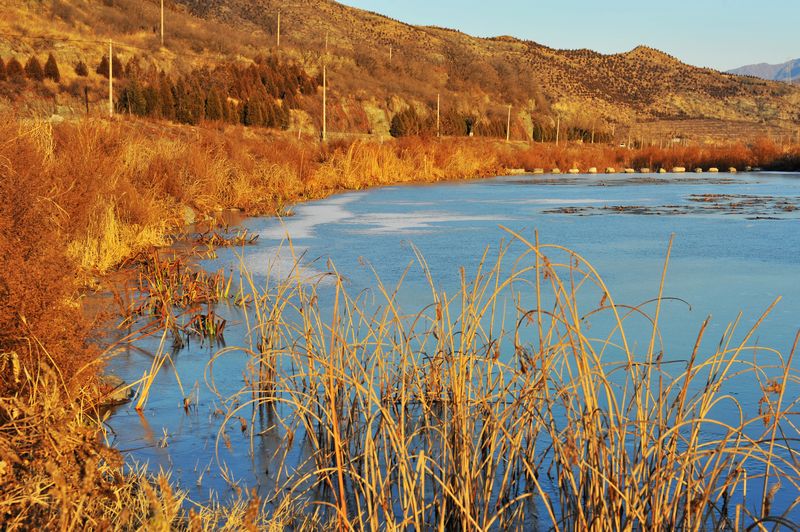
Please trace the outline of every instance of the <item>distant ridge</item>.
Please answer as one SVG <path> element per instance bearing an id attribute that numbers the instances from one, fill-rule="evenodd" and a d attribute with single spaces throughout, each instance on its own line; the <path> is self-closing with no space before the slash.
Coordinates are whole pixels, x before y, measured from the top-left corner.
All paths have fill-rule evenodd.
<path id="1" fill-rule="evenodd" d="M 762 63 L 744 66 L 727 71 L 732 74 L 752 76 L 767 80 L 782 81 L 789 81 L 790 79 L 794 81 L 800 80 L 800 57 L 780 64 L 772 64 Z"/>

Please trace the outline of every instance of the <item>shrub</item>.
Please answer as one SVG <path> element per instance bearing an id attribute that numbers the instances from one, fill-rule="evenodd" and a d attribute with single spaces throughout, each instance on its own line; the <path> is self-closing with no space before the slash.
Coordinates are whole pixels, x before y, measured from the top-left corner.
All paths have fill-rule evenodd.
<path id="1" fill-rule="evenodd" d="M 0 57 L 0 82 L 5 81 L 7 78 L 6 69 L 4 61 Z"/>
<path id="2" fill-rule="evenodd" d="M 24 84 L 25 80 L 25 71 L 22 65 L 16 58 L 12 57 L 8 62 L 6 66 L 6 72 L 8 80 L 21 84 Z"/>
<path id="3" fill-rule="evenodd" d="M 112 62 L 113 76 L 116 78 L 124 78 L 124 70 L 123 65 L 116 53 L 113 57 Z M 96 73 L 106 78 L 109 78 L 109 69 L 108 56 L 104 55 L 101 60 L 96 69 Z"/>
<path id="4" fill-rule="evenodd" d="M 76 74 L 77 75 L 81 77 L 87 77 L 89 73 L 87 65 L 82 61 L 80 61 L 75 65 L 74 69 Z"/>
<path id="5" fill-rule="evenodd" d="M 50 53 L 44 67 L 44 76 L 47 78 L 52 80 L 57 83 L 60 82 L 60 72 L 55 58 L 52 53 Z"/>
<path id="6" fill-rule="evenodd" d="M 44 78 L 44 72 L 40 63 L 35 56 L 31 56 L 27 62 L 25 66 L 25 72 L 28 78 L 35 81 L 42 81 Z"/>

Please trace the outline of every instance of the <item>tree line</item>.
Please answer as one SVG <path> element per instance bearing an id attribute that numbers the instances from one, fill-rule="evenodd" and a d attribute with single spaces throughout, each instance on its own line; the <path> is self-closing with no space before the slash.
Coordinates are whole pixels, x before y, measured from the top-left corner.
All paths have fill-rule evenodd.
<path id="1" fill-rule="evenodd" d="M 107 80 L 111 71 L 117 84 L 115 110 L 120 113 L 164 119 L 189 124 L 196 124 L 204 120 L 286 129 L 290 122 L 290 110 L 302 108 L 303 97 L 315 94 L 320 84 L 319 80 L 307 74 L 300 65 L 271 56 L 259 56 L 250 64 L 226 64 L 195 69 L 188 74 L 174 76 L 152 66 L 145 66 L 140 58 L 134 56 L 125 65 L 118 55 L 103 55 L 93 71 Z M 61 70 L 55 57 L 51 52 L 43 66 L 34 54 L 23 64 L 14 57 L 4 60 L 0 57 L 0 83 L 8 86 L 12 93 L 22 93 L 31 82 L 43 82 L 48 79 L 58 84 L 62 82 Z M 88 78 L 90 74 L 88 65 L 82 60 L 73 66 L 76 78 Z M 88 83 L 82 83 L 82 91 L 88 100 Z"/>
<path id="2" fill-rule="evenodd" d="M 116 105 L 118 111 L 136 115 L 166 119 L 188 124 L 197 124 L 202 120 L 221 121 L 246 125 L 287 129 L 290 121 L 290 109 L 301 109 L 303 97 L 315 94 L 319 83 L 296 64 L 281 61 L 274 57 L 261 56 L 248 66 L 233 64 L 218 66 L 212 69 L 206 68 L 195 69 L 191 73 L 173 78 L 164 72 L 142 68 L 138 60 L 132 61 L 124 69 L 125 81 Z M 104 57 L 97 71 L 108 73 L 108 58 Z"/>

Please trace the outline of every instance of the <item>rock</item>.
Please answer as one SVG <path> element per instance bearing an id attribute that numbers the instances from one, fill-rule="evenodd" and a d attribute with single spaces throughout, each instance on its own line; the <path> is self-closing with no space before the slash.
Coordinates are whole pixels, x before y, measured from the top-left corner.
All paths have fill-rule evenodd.
<path id="1" fill-rule="evenodd" d="M 596 167 L 591 167 L 588 169 L 588 173 L 591 174 L 597 174 L 597 172 L 598 172 Z"/>
<path id="2" fill-rule="evenodd" d="M 544 174 L 544 169 L 542 168 L 534 168 L 532 173 L 538 175 Z"/>
<path id="3" fill-rule="evenodd" d="M 580 172 L 580 170 L 576 168 L 572 168 L 568 170 L 569 175 L 570 174 L 579 174 Z"/>
<path id="4" fill-rule="evenodd" d="M 560 169 L 558 168 L 553 168 L 551 171 L 552 174 L 560 174 L 562 173 Z"/>
<path id="5" fill-rule="evenodd" d="M 672 169 L 672 173 L 684 173 L 686 172 L 686 168 L 684 167 L 673 167 Z"/>
<path id="6" fill-rule="evenodd" d="M 729 169 L 729 173 L 737 173 L 737 169 L 734 167 L 730 167 Z"/>
<path id="7" fill-rule="evenodd" d="M 708 171 L 710 173 L 717 173 L 719 172 L 718 168 L 714 167 L 710 167 Z"/>
<path id="8" fill-rule="evenodd" d="M 695 168 L 694 171 L 696 173 L 703 173 L 703 169 L 698 167 L 699 168 Z"/>
<path id="9" fill-rule="evenodd" d="M 104 375 L 99 378 L 103 406 L 114 406 L 126 403 L 132 398 L 133 392 L 122 379 L 115 375 Z"/>
<path id="10" fill-rule="evenodd" d="M 616 173 L 616 172 L 615 168 L 611 167 L 607 167 L 605 170 L 606 175 L 607 174 L 611 174 Z"/>
<path id="11" fill-rule="evenodd" d="M 663 174 L 667 173 L 667 170 L 664 168 L 660 168 L 658 172 L 661 174 Z"/>
<path id="12" fill-rule="evenodd" d="M 628 174 L 632 174 L 636 172 L 635 171 L 633 168 L 625 168 L 624 171 L 624 173 Z"/>
<path id="13" fill-rule="evenodd" d="M 640 173 L 645 174 L 651 173 L 651 172 L 650 168 L 648 168 L 644 167 L 646 168 L 641 168 L 639 171 Z"/>

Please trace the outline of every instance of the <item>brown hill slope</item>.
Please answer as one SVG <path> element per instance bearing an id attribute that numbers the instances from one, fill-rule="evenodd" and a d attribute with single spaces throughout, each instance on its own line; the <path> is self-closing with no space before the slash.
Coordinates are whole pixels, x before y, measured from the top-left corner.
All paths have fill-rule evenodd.
<path id="1" fill-rule="evenodd" d="M 236 60 L 275 50 L 278 9 L 281 13 L 281 54 L 291 56 L 317 75 L 324 55 L 328 64 L 331 92 L 345 107 L 360 107 L 370 123 L 359 131 L 386 134 L 392 116 L 410 104 L 423 114 L 432 114 L 439 94 L 444 109 L 473 114 L 487 121 L 504 122 L 508 103 L 514 106 L 514 135 L 530 135 L 535 123 L 551 129 L 558 119 L 563 127 L 615 131 L 637 129 L 637 124 L 665 120 L 710 120 L 752 124 L 756 133 L 763 124 L 792 131 L 800 118 L 800 90 L 783 84 L 733 75 L 687 65 L 661 52 L 641 46 L 624 54 L 604 55 L 588 50 L 555 50 L 532 42 L 506 37 L 482 39 L 444 28 L 414 26 L 328 0 L 168 0 L 166 49 L 160 49 L 157 36 L 158 10 L 155 0 L 26 0 L 22 2 L 1 0 L 9 5 L 4 31 L 33 34 L 37 31 L 80 38 L 112 38 L 135 47 L 128 50 L 164 68 L 184 69 L 201 64 Z M 102 47 L 86 45 L 79 53 L 101 55 Z M 4 42 L 0 54 L 5 56 L 21 44 Z M 41 41 L 29 48 L 42 49 Z"/>
<path id="2" fill-rule="evenodd" d="M 482 39 L 445 29 L 412 26 L 328 0 L 177 0 L 199 15 L 237 23 L 252 23 L 273 34 L 278 8 L 282 11 L 283 41 L 299 48 L 320 49 L 326 32 L 335 52 L 369 57 L 377 64 L 388 64 L 389 46 L 393 47 L 393 62 L 438 89 L 462 85 L 477 85 L 496 95 L 507 93 L 507 100 L 514 100 L 538 87 L 554 103 L 567 99 L 596 100 L 623 112 L 634 111 L 641 117 L 709 116 L 719 118 L 773 118 L 796 119 L 788 102 L 797 103 L 787 87 L 686 65 L 662 52 L 641 46 L 624 54 L 605 55 L 587 50 L 554 50 L 538 44 L 505 37 Z M 757 100 L 768 100 L 770 111 L 751 108 L 746 103 Z M 362 67 L 362 74 L 375 78 L 375 72 Z M 376 69 L 371 61 L 361 61 Z"/>

